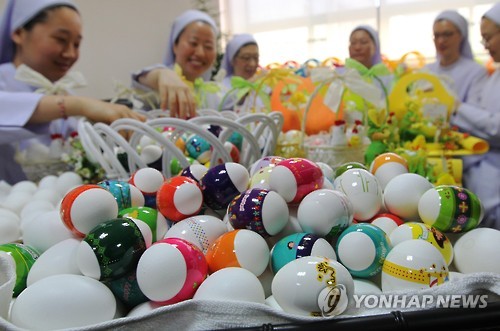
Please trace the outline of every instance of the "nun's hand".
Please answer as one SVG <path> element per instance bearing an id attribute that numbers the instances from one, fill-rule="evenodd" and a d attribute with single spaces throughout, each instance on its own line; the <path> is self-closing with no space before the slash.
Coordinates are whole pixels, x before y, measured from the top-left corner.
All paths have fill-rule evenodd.
<path id="1" fill-rule="evenodd" d="M 160 99 L 160 108 L 163 110 L 170 110 L 170 116 L 184 119 L 188 119 L 196 116 L 196 104 L 194 95 L 190 89 L 175 72 L 167 68 L 161 68 L 158 73 L 157 86 Z"/>

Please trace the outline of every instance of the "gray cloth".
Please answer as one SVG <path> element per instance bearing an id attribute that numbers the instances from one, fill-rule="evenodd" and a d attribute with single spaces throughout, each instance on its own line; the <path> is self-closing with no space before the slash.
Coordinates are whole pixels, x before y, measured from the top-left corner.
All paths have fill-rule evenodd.
<path id="1" fill-rule="evenodd" d="M 106 322 L 85 327 L 69 329 L 74 331 L 107 330 L 164 330 L 168 329 L 187 330 L 210 330 L 251 326 L 259 326 L 270 323 L 274 325 L 279 324 L 312 322 L 322 320 L 319 318 L 298 316 L 280 311 L 263 304 L 243 302 L 233 302 L 194 300 L 189 300 L 177 304 L 158 308 L 141 316 L 119 318 Z M 498 301 L 500 297 L 500 274 L 488 273 L 476 273 L 467 275 L 439 286 L 423 290 L 410 290 L 391 293 L 398 294 L 404 294 L 409 298 L 413 293 L 420 296 L 427 295 L 476 294 L 488 294 L 488 301 Z M 0 275 L 10 275 L 7 279 L 0 277 L 0 309 L 4 309 L 9 306 L 10 296 L 6 293 L 12 293 L 13 265 L 7 263 L 5 256 L 0 255 Z M 333 318 L 358 317 L 389 313 L 397 309 L 376 308 L 372 309 L 356 309 L 351 302 L 350 306 L 344 314 Z M 10 331 L 22 331 L 20 329 L 3 318 L 0 321 L 0 329 Z M 398 309 L 402 311 L 418 310 L 416 309 Z M 430 305 L 426 309 L 434 307 Z"/>

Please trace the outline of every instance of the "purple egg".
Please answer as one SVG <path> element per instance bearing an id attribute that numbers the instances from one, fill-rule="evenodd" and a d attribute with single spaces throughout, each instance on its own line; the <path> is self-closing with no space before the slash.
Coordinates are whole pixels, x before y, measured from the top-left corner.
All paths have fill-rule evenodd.
<path id="1" fill-rule="evenodd" d="M 203 193 L 203 200 L 206 206 L 215 210 L 225 209 L 233 199 L 236 196 L 248 188 L 249 180 L 249 174 L 247 169 L 241 164 L 230 162 L 217 165 L 207 171 L 200 181 L 200 186 Z"/>

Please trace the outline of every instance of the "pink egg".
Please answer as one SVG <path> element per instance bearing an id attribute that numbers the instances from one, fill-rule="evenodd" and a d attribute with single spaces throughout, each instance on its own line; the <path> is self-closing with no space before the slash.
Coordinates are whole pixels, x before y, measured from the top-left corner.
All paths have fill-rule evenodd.
<path id="1" fill-rule="evenodd" d="M 234 198 L 228 207 L 228 212 L 229 221 L 234 229 L 246 229 L 254 231 L 265 237 L 276 235 L 286 226 L 289 216 L 289 212 L 287 204 L 283 198 L 275 192 L 263 189 L 249 189 Z"/>
<path id="2" fill-rule="evenodd" d="M 290 158 L 279 163 L 271 173 L 269 181 L 270 189 L 275 191 L 283 197 L 287 203 L 295 204 L 300 202 L 306 195 L 313 191 L 322 187 L 324 178 L 321 168 L 315 163 L 309 160 L 302 158 Z"/>
<path id="3" fill-rule="evenodd" d="M 156 201 L 157 207 L 161 214 L 171 221 L 177 222 L 190 216 L 196 215 L 201 209 L 203 201 L 203 194 L 198 184 L 195 180 L 188 177 L 180 176 L 176 176 L 168 179 L 162 184 L 157 193 Z"/>
<path id="4" fill-rule="evenodd" d="M 227 162 L 227 163 L 217 165 L 209 169 L 200 181 L 200 186 L 203 193 L 203 201 L 208 207 L 215 210 L 226 209 L 231 200 L 236 196 L 248 188 L 250 178 L 247 170 L 243 165 L 232 162 Z"/>
<path id="5" fill-rule="evenodd" d="M 204 256 L 200 249 L 187 241 L 179 238 L 167 238 L 155 243 L 142 254 L 137 266 L 137 281 L 142 292 L 151 300 L 165 305 L 175 303 L 192 298 L 198 288 L 206 278 L 208 273 L 208 267 Z"/>
<path id="6" fill-rule="evenodd" d="M 62 220 L 69 229 L 79 237 L 84 237 L 89 231 L 102 222 L 114 218 L 118 216 L 118 204 L 113 195 L 108 191 L 98 185 L 86 184 L 75 188 L 66 194 L 61 203 L 60 211 Z"/>

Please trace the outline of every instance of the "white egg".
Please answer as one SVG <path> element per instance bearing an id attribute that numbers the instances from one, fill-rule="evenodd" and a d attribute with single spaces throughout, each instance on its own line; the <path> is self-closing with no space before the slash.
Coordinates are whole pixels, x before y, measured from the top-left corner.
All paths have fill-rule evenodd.
<path id="1" fill-rule="evenodd" d="M 267 267 L 265 270 L 258 278 L 264 290 L 265 296 L 267 297 L 271 295 L 272 293 L 271 287 L 272 285 L 272 281 L 274 277 L 274 274 L 270 267 Z"/>
<path id="2" fill-rule="evenodd" d="M 148 168 L 143 168 L 136 171 L 131 177 L 131 184 L 138 188 L 142 192 L 146 194 L 155 194 L 159 189 L 162 185 L 165 179 L 162 173 L 158 170 L 154 168 L 146 167 Z"/>
<path id="3" fill-rule="evenodd" d="M 56 206 L 58 202 L 62 199 L 63 195 L 57 190 L 53 188 L 39 188 L 33 195 L 33 200 L 44 200 L 49 202 L 54 206 Z"/>
<path id="4" fill-rule="evenodd" d="M 152 301 L 148 301 L 138 305 L 131 309 L 127 315 L 127 317 L 133 317 L 142 316 L 148 314 L 155 309 L 162 307 L 163 307 L 163 305 L 156 303 Z"/>
<path id="5" fill-rule="evenodd" d="M 279 311 L 283 311 L 283 310 L 276 301 L 276 300 L 273 295 L 271 295 L 267 297 L 265 301 L 265 304 Z"/>
<path id="6" fill-rule="evenodd" d="M 359 295 L 366 294 L 381 294 L 382 292 L 380 288 L 373 282 L 369 280 L 363 279 L 355 278 L 353 279 L 354 285 L 355 294 Z"/>
<path id="7" fill-rule="evenodd" d="M 19 240 L 21 236 L 21 230 L 19 222 L 14 218 L 9 218 L 5 216 L 0 216 L 0 245 L 10 243 Z"/>
<path id="8" fill-rule="evenodd" d="M 17 214 L 11 210 L 6 208 L 0 208 L 0 217 L 6 217 L 10 219 L 15 219 L 19 224 L 21 221 L 21 219 L 18 214 Z"/>
<path id="9" fill-rule="evenodd" d="M 24 244 L 32 247 L 41 254 L 57 243 L 70 238 L 76 238 L 74 234 L 63 224 L 59 211 L 55 210 L 43 213 L 38 217 L 33 219 L 22 227 Z"/>
<path id="10" fill-rule="evenodd" d="M 34 182 L 26 180 L 24 181 L 22 181 L 18 182 L 12 186 L 11 193 L 16 192 L 23 192 L 32 194 L 37 190 L 37 186 Z"/>
<path id="11" fill-rule="evenodd" d="M 384 191 L 384 203 L 389 212 L 398 216 L 406 220 L 419 220 L 418 206 L 421 196 L 428 190 L 434 186 L 423 176 L 413 173 L 405 173 L 392 178 L 387 184 Z"/>
<path id="12" fill-rule="evenodd" d="M 0 202 L 1 206 L 12 211 L 18 215 L 19 215 L 23 207 L 30 201 L 32 197 L 32 193 L 28 192 L 20 191 L 16 191 L 18 192 L 12 192 L 8 195 L 4 201 Z"/>
<path id="13" fill-rule="evenodd" d="M 354 168 L 347 170 L 334 180 L 334 188 L 344 193 L 352 203 L 354 214 L 354 219 L 361 221 L 369 220 L 380 211 L 382 204 L 382 190 L 377 178 L 375 176 L 365 169 Z"/>
<path id="14" fill-rule="evenodd" d="M 218 237 L 227 232 L 227 228 L 223 221 L 215 216 L 205 215 L 197 215 L 185 219 L 174 224 L 167 232 L 164 237 L 167 238 L 180 238 L 188 241 L 196 246 L 205 253 L 209 247 Z"/>
<path id="15" fill-rule="evenodd" d="M 38 186 L 39 189 L 44 188 L 50 188 L 54 189 L 56 185 L 58 176 L 53 175 L 48 175 L 44 177 L 39 181 Z"/>
<path id="16" fill-rule="evenodd" d="M 465 274 L 479 272 L 492 272 L 500 274 L 500 260 L 498 257 L 500 250 L 500 230 L 489 228 L 477 228 L 465 233 L 455 242 L 454 249 L 454 265 L 458 271 Z"/>
<path id="17" fill-rule="evenodd" d="M 60 175 L 57 179 L 56 183 L 55 188 L 61 195 L 65 195 L 68 192 L 75 187 L 83 184 L 82 178 L 77 174 L 77 173 L 69 171 L 71 172 L 66 172 Z"/>
<path id="18" fill-rule="evenodd" d="M 146 164 L 150 164 L 157 160 L 162 156 L 163 152 L 162 148 L 160 146 L 156 145 L 150 145 L 143 147 L 141 151 L 140 157 Z"/>
<path id="19" fill-rule="evenodd" d="M 325 236 L 329 234 L 340 234 L 343 230 L 349 226 L 353 219 L 354 210 L 352 204 L 345 194 L 339 191 L 324 189 L 318 189 L 306 195 L 299 205 L 297 215 L 299 223 L 304 232 L 312 233 L 321 236 Z"/>
<path id="20" fill-rule="evenodd" d="M 335 173 L 332 167 L 329 165 L 323 162 L 316 162 L 316 163 L 320 168 L 321 169 L 324 176 L 328 181 L 333 182 L 335 175 Z"/>
<path id="21" fill-rule="evenodd" d="M 34 330 L 49 330 L 80 327 L 112 320 L 116 311 L 116 300 L 111 290 L 99 281 L 84 276 L 64 274 L 56 275 L 41 279 L 25 289 L 17 298 L 11 309 L 11 322 L 19 327 Z"/>
<path id="22" fill-rule="evenodd" d="M 82 275 L 76 263 L 76 253 L 80 243 L 80 239 L 70 238 L 53 245 L 40 255 L 35 261 L 28 274 L 27 281 L 27 287 L 39 280 L 53 275 L 64 274 Z"/>
<path id="23" fill-rule="evenodd" d="M 263 304 L 265 301 L 265 297 L 264 290 L 258 278 L 251 272 L 243 268 L 231 267 L 227 267 L 219 270 L 208 276 L 204 282 L 200 285 L 193 298 L 195 300 L 211 300 L 234 301 L 241 301 L 254 302 Z"/>
<path id="24" fill-rule="evenodd" d="M 46 200 L 35 200 L 28 202 L 23 208 L 20 213 L 20 217 L 22 221 L 23 220 L 27 218 L 29 214 L 36 213 L 41 214 L 42 212 L 55 210 L 55 205 L 50 202 Z"/>

